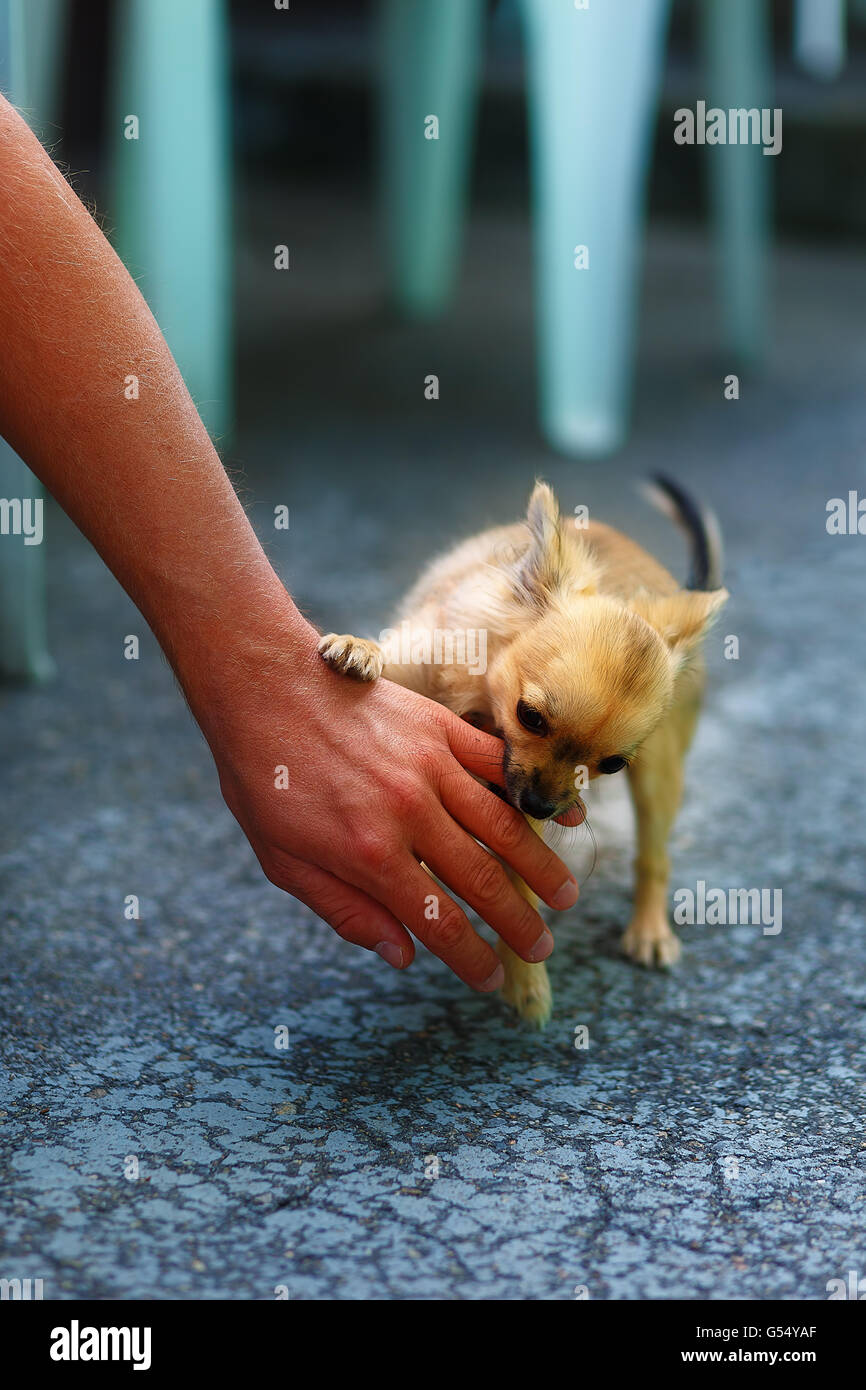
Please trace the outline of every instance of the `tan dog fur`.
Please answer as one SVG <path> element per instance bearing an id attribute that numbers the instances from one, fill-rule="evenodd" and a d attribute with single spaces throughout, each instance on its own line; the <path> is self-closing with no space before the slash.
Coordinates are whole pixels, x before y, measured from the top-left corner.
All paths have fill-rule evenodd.
<path id="1" fill-rule="evenodd" d="M 684 760 L 700 709 L 704 676 L 699 644 L 708 625 L 728 597 L 726 590 L 683 591 L 665 568 L 626 535 L 595 521 L 578 530 L 572 518 L 562 518 L 550 487 L 540 482 L 532 493 L 525 522 L 484 531 L 433 562 L 410 591 L 398 615 L 414 633 L 485 631 L 487 671 L 474 674 L 465 664 L 407 661 L 395 633 L 384 645 L 351 636 L 328 634 L 319 643 L 320 654 L 333 669 L 366 682 L 382 676 L 430 697 L 506 740 L 504 766 L 508 800 L 524 812 L 543 803 L 546 820 L 581 804 L 576 785 L 578 767 L 589 781 L 602 774 L 599 763 L 625 756 L 638 829 L 633 914 L 622 941 L 625 952 L 640 964 L 669 966 L 677 960 L 681 947 L 667 920 L 668 838 L 680 803 Z M 545 964 L 528 964 L 501 942 L 498 949 L 507 975 L 502 993 L 524 1019 L 543 1027 L 553 1003 Z M 526 729 L 517 714 L 518 700 L 524 717 L 542 716 L 544 731 Z M 537 907 L 535 895 L 512 873 L 520 891 Z M 540 833 L 540 820 L 526 816 Z"/>

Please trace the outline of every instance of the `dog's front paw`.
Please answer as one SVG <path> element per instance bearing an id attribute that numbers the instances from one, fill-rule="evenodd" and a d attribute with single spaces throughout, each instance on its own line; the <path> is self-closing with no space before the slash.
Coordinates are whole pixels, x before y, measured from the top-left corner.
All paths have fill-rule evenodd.
<path id="1" fill-rule="evenodd" d="M 375 642 L 349 635 L 340 635 L 332 633 L 321 638 L 318 647 L 319 654 L 329 667 L 339 673 L 361 682 L 374 682 L 381 674 L 384 663 L 382 651 Z"/>
<path id="2" fill-rule="evenodd" d="M 529 964 L 517 959 L 511 969 L 506 963 L 506 978 L 502 990 L 502 997 L 517 1013 L 524 1022 L 540 1029 L 544 1028 L 550 1019 L 552 1011 L 552 993 L 545 964 Z"/>
<path id="3" fill-rule="evenodd" d="M 624 953 L 637 963 L 650 967 L 654 966 L 669 967 L 675 964 L 681 955 L 681 943 L 670 927 L 665 915 L 635 916 L 624 934 L 621 945 Z"/>

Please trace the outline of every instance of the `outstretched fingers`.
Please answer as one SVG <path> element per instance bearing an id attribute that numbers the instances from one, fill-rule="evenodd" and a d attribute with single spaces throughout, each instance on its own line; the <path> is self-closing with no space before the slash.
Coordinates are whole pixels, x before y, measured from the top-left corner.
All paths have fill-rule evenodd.
<path id="1" fill-rule="evenodd" d="M 540 962 L 550 955 L 554 947 L 553 937 L 536 910 L 520 895 L 498 860 L 479 844 L 446 814 L 436 822 L 436 834 L 432 838 L 436 851 L 426 853 L 425 861 L 433 872 L 479 914 L 519 956 L 530 962 Z"/>
<path id="2" fill-rule="evenodd" d="M 564 910 L 574 905 L 579 895 L 578 882 L 560 859 L 531 827 L 523 815 L 469 777 L 456 776 L 443 779 L 440 789 L 443 804 L 457 822 L 504 860 L 545 903 L 558 910 Z"/>
<path id="3" fill-rule="evenodd" d="M 277 872 L 269 871 L 268 876 L 275 884 L 302 901 L 327 923 L 345 940 L 379 954 L 392 967 L 399 970 L 411 964 L 415 953 L 414 943 L 403 925 L 383 903 L 318 866 L 292 856 L 283 855 Z"/>
<path id="4" fill-rule="evenodd" d="M 440 885 L 435 882 L 408 850 L 401 847 L 376 868 L 369 869 L 364 884 L 367 891 L 378 896 L 393 914 L 432 952 L 466 983 L 477 990 L 488 992 L 498 988 L 504 977 L 500 962 L 492 949 L 473 928 L 464 912 Z M 431 837 L 426 837 L 418 852 L 427 855 L 427 840 Z"/>

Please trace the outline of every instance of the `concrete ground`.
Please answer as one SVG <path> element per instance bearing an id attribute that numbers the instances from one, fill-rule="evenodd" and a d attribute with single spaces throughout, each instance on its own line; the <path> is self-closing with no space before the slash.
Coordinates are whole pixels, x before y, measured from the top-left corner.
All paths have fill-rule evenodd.
<path id="1" fill-rule="evenodd" d="M 637 969 L 617 953 L 629 906 L 629 850 L 621 787 L 595 813 L 601 851 L 577 908 L 557 923 L 554 1018 L 544 1035 L 524 1031 L 496 998 L 476 997 L 424 951 L 406 976 L 346 944 L 266 881 L 220 798 L 209 755 L 142 620 L 91 550 L 55 508 L 48 519 L 52 642 L 60 677 L 47 689 L 1 693 L 0 1277 L 44 1278 L 45 1297 L 273 1299 L 281 1286 L 294 1299 L 572 1299 L 578 1287 L 594 1299 L 825 1299 L 828 1280 L 866 1271 L 866 1145 L 863 1098 L 866 992 L 862 839 L 864 538 L 826 534 L 826 500 L 865 488 L 866 261 L 849 255 L 785 249 L 777 255 L 774 349 L 764 378 L 743 377 L 739 402 L 723 400 L 722 377 L 735 368 L 715 349 L 712 265 L 700 238 L 658 229 L 650 239 L 633 435 L 625 454 L 599 465 L 555 458 L 536 435 L 528 236 L 521 217 L 479 215 L 469 237 L 466 278 L 453 310 L 436 325 L 399 326 L 383 310 L 367 207 L 294 197 L 282 210 L 252 195 L 244 204 L 240 331 L 241 427 L 229 461 L 244 468 L 252 515 L 289 587 L 317 623 L 376 632 L 420 562 L 454 535 L 518 515 L 536 473 L 556 485 L 564 510 L 586 501 L 595 514 L 630 529 L 684 574 L 680 539 L 633 494 L 632 479 L 663 466 L 716 505 L 727 537 L 732 602 L 709 645 L 711 692 L 674 841 L 674 885 L 782 889 L 783 930 L 768 936 L 759 925 L 683 927 L 683 962 L 670 976 Z M 291 276 L 275 283 L 269 265 L 282 213 L 294 226 Z M 582 877 L 590 866 L 584 830 L 568 850 Z M 276 501 L 292 508 L 288 534 L 269 525 Z M 125 634 L 142 635 L 140 661 L 122 659 Z M 427 373 L 440 374 L 441 400 L 422 399 Z M 140 921 L 124 919 L 127 895 L 140 897 Z M 739 660 L 723 659 L 726 635 L 739 637 Z M 589 1027 L 589 1049 L 574 1048 L 577 1026 Z M 274 1048 L 280 1024 L 290 1029 L 289 1050 Z"/>

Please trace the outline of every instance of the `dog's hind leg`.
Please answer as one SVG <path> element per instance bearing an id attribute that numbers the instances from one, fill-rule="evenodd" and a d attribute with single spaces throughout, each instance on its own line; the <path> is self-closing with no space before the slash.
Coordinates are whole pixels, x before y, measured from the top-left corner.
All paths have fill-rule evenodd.
<path id="1" fill-rule="evenodd" d="M 685 755 L 695 728 L 701 701 L 701 672 L 690 672 L 683 683 L 685 687 L 662 723 L 642 745 L 628 775 L 636 815 L 637 831 L 637 850 L 633 915 L 622 941 L 623 951 L 640 964 L 670 966 L 677 961 L 682 951 L 679 940 L 669 925 L 667 904 L 669 872 L 668 839 L 681 802 Z"/>

